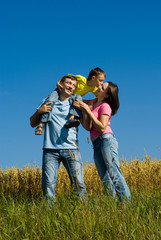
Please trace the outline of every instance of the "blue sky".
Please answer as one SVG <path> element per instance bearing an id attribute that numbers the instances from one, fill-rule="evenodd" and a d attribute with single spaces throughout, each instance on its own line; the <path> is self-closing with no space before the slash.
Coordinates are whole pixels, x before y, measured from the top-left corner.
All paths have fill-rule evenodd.
<path id="1" fill-rule="evenodd" d="M 111 126 L 119 143 L 119 157 L 123 156 L 130 160 L 137 156 L 141 159 L 145 156 L 144 149 L 152 157 L 161 158 L 161 106 L 161 19 L 161 2 L 156 0 L 114 1 L 103 0 L 97 1 L 78 1 L 74 0 L 62 1 L 33 1 L 6 0 L 0 2 L 0 106 L 1 110 L 0 127 L 0 165 L 3 169 L 14 166 L 21 168 L 26 164 L 34 165 L 34 161 L 41 167 L 43 136 L 34 136 L 34 130 L 30 126 L 29 118 L 35 111 L 38 105 L 55 87 L 58 80 L 68 73 L 88 76 L 89 71 L 95 67 L 101 67 L 106 73 L 106 80 L 118 84 L 119 88 L 120 108 L 117 114 L 111 120 Z M 79 132 L 79 144 L 83 162 L 93 162 L 93 152 L 92 145 L 87 140 L 90 134 L 80 127 Z M 94 96 L 87 94 L 86 100 Z"/>

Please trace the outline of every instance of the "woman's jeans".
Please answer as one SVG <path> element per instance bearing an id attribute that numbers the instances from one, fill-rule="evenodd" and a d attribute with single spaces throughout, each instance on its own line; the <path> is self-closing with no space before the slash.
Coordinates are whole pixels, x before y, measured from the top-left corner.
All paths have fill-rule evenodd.
<path id="1" fill-rule="evenodd" d="M 71 184 L 75 191 L 77 196 L 80 198 L 82 198 L 86 192 L 85 186 L 83 178 L 83 167 L 81 161 L 81 157 L 80 153 L 78 149 L 71 150 L 67 149 L 57 150 L 44 149 L 43 151 L 43 155 L 42 176 L 42 186 L 44 197 L 45 195 L 47 199 L 51 198 L 55 199 L 55 190 L 57 181 L 59 165 L 62 162 L 66 169 L 68 173 L 70 180 Z"/>
<path id="2" fill-rule="evenodd" d="M 95 164 L 102 182 L 105 189 L 105 193 L 107 194 L 107 190 L 112 193 L 112 194 L 115 199 L 115 191 L 120 201 L 131 199 L 131 195 L 123 175 L 119 167 L 118 147 L 118 143 L 115 137 L 112 133 L 107 133 L 100 136 L 93 142 L 94 152 L 94 158 Z"/>
<path id="3" fill-rule="evenodd" d="M 69 100 L 71 104 L 71 107 L 70 114 L 80 118 L 81 116 L 82 118 L 82 112 L 73 106 L 72 107 L 73 102 L 76 98 L 80 101 L 82 101 L 82 97 L 80 95 L 76 94 L 72 94 Z M 49 96 L 47 98 L 43 104 L 47 103 L 48 102 L 52 102 L 52 104 L 51 105 L 53 109 L 54 104 L 59 98 L 59 93 L 57 88 L 52 92 L 51 92 Z M 40 118 L 40 122 L 47 123 L 45 122 L 51 121 L 51 116 L 52 108 L 51 111 L 48 113 L 42 114 Z"/>

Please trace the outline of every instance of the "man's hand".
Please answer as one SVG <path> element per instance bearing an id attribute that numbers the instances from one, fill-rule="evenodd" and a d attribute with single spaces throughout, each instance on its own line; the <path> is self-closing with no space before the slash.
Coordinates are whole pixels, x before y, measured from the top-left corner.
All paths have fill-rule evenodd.
<path id="1" fill-rule="evenodd" d="M 37 110 L 39 114 L 42 114 L 50 112 L 51 108 L 51 106 L 52 102 L 48 102 L 43 105 Z"/>
<path id="2" fill-rule="evenodd" d="M 39 108 L 37 110 L 30 118 L 30 123 L 31 127 L 36 127 L 40 122 L 40 118 L 41 114 L 43 114 L 49 112 L 50 112 L 51 108 L 51 106 L 52 102 L 48 102 L 46 103 Z"/>

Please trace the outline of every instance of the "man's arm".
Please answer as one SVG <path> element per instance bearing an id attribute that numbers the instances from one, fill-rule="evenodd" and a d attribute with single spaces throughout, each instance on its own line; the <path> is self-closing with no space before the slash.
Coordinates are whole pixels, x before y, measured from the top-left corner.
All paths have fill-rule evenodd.
<path id="1" fill-rule="evenodd" d="M 37 126 L 40 122 L 40 116 L 45 113 L 50 112 L 51 108 L 51 103 L 53 102 L 48 102 L 46 103 L 39 108 L 37 110 L 30 118 L 30 124 L 32 128 L 33 126 L 33 128 Z"/>

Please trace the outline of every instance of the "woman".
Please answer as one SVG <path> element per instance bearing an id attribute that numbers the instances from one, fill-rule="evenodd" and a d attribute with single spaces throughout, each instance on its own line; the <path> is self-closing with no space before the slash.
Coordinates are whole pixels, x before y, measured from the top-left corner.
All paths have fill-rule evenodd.
<path id="1" fill-rule="evenodd" d="M 87 114 L 89 121 L 85 124 L 87 124 L 86 129 L 90 131 L 90 135 L 94 150 L 94 161 L 100 177 L 105 189 L 107 195 L 107 190 L 111 192 L 115 198 L 115 191 L 120 201 L 131 199 L 131 195 L 123 175 L 119 167 L 118 144 L 110 126 L 111 115 L 115 115 L 119 107 L 118 89 L 117 85 L 111 82 L 107 82 L 102 85 L 98 87 L 98 89 L 95 93 L 97 99 L 85 101 L 87 103 L 77 101 L 74 105 L 82 110 L 83 114 Z"/>

